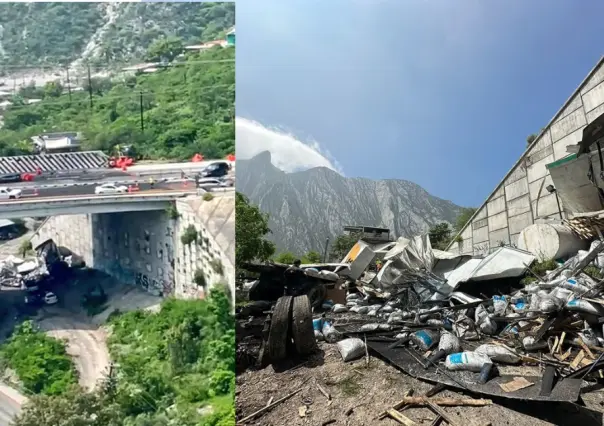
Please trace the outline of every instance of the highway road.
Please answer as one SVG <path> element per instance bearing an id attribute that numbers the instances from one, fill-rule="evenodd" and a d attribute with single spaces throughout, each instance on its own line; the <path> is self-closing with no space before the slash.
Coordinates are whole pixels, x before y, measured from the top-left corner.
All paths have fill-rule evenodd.
<path id="1" fill-rule="evenodd" d="M 41 188 L 36 191 L 35 189 L 27 189 L 23 190 L 23 194 L 20 200 L 33 200 L 49 198 L 72 197 L 90 196 L 94 197 L 96 185 L 88 185 L 84 186 L 76 186 L 49 188 Z M 171 183 L 155 184 L 152 188 L 150 184 L 139 184 L 139 191 L 136 193 L 143 193 L 151 191 L 158 192 L 163 190 L 172 191 L 182 191 L 195 190 L 195 183 L 190 181 L 186 187 L 184 183 Z M 0 203 L 10 203 L 14 200 L 7 200 L 5 201 L 0 201 Z M 104 194 L 108 196 L 114 194 Z"/>

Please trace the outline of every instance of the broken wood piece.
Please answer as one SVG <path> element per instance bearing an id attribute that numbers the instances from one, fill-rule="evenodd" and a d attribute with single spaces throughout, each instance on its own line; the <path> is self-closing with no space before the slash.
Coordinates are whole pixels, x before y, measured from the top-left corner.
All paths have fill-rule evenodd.
<path id="1" fill-rule="evenodd" d="M 308 410 L 308 407 L 305 405 L 298 407 L 298 411 L 299 417 L 306 417 L 306 414 Z"/>
<path id="2" fill-rule="evenodd" d="M 443 418 L 442 416 L 438 415 L 437 416 L 433 421 L 432 420 L 431 426 L 438 426 L 442 422 Z"/>
<path id="3" fill-rule="evenodd" d="M 327 426 L 336 422 L 336 419 L 331 419 L 326 421 L 325 421 L 320 425 L 323 426 Z"/>
<path id="4" fill-rule="evenodd" d="M 584 350 L 586 354 L 590 359 L 595 360 L 595 356 L 587 346 L 586 344 L 580 336 L 578 340 L 579 346 Z"/>
<path id="5" fill-rule="evenodd" d="M 571 353 L 571 348 L 570 348 L 563 354 L 558 356 L 558 358 L 560 361 L 564 361 L 568 358 L 570 357 Z"/>
<path id="6" fill-rule="evenodd" d="M 267 406 L 271 405 L 272 401 L 273 403 L 274 398 L 275 397 L 271 396 L 268 401 L 266 405 Z"/>
<path id="7" fill-rule="evenodd" d="M 318 383 L 316 383 L 316 385 L 319 391 L 329 400 L 331 400 L 331 395 Z"/>
<path id="8" fill-rule="evenodd" d="M 559 343 L 557 349 L 557 353 L 559 353 L 561 352 L 563 343 L 566 336 L 566 332 L 562 332 Z"/>
<path id="9" fill-rule="evenodd" d="M 559 342 L 559 339 L 557 335 L 554 340 L 554 342 L 550 350 L 550 353 L 553 355 L 557 350 Z"/>
<path id="10" fill-rule="evenodd" d="M 365 351 L 365 363 L 368 368 L 369 364 L 370 361 L 368 349 L 366 335 L 364 335 Z"/>
<path id="11" fill-rule="evenodd" d="M 585 356 L 585 353 L 583 349 L 582 349 L 571 363 L 570 366 L 571 368 L 576 369 L 581 362 Z"/>
<path id="12" fill-rule="evenodd" d="M 401 409 L 403 410 L 408 407 L 406 407 L 404 402 L 398 401 L 392 408 L 392 409 L 397 410 Z M 403 398 L 409 397 L 413 395 L 413 389 L 410 389 L 405 392 Z M 386 418 L 384 417 L 388 416 L 388 411 L 383 411 L 383 412 L 379 414 L 378 418 L 381 419 Z"/>
<path id="13" fill-rule="evenodd" d="M 387 414 L 392 418 L 401 424 L 405 425 L 406 426 L 414 426 L 417 424 L 416 423 L 398 411 L 394 409 L 390 408 L 392 409 L 387 410 Z"/>
<path id="14" fill-rule="evenodd" d="M 299 389 L 277 400 L 271 404 L 266 406 L 262 408 L 242 419 L 237 424 L 243 424 L 250 420 L 251 420 L 264 413 L 275 406 L 283 402 L 292 397 L 304 389 L 301 386 Z"/>
<path id="15" fill-rule="evenodd" d="M 450 426 L 458 426 L 458 424 L 454 421 L 451 418 L 439 405 L 435 403 L 435 401 L 430 399 L 426 397 L 423 397 L 424 402 L 433 410 L 434 410 L 436 414 L 440 415 Z"/>
<path id="16" fill-rule="evenodd" d="M 492 400 L 486 399 L 470 399 L 448 398 L 433 398 L 429 400 L 432 402 L 440 406 L 469 406 L 480 407 L 490 405 L 492 405 Z M 405 397 L 394 406 L 398 406 L 400 404 L 399 408 L 406 405 L 416 405 L 421 406 L 425 405 L 425 397 L 411 397 Z"/>
<path id="17" fill-rule="evenodd" d="M 430 389 L 424 394 L 424 396 L 429 397 L 431 397 L 437 394 L 446 388 L 446 387 L 444 384 L 440 383 L 438 383 Z"/>
<path id="18" fill-rule="evenodd" d="M 507 393 L 514 392 L 531 386 L 535 384 L 522 377 L 514 377 L 514 379 L 508 382 L 499 385 L 502 390 Z"/>

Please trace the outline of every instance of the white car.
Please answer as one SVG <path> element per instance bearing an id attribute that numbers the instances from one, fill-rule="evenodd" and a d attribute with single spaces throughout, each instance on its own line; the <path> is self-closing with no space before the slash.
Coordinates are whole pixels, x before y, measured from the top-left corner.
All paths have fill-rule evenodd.
<path id="1" fill-rule="evenodd" d="M 13 189 L 6 187 L 0 187 L 0 199 L 17 199 L 21 198 L 22 194 L 22 190 L 20 189 Z"/>
<path id="2" fill-rule="evenodd" d="M 44 296 L 44 302 L 48 305 L 52 305 L 57 303 L 58 302 L 58 298 L 57 297 L 53 292 L 47 291 Z"/>
<path id="3" fill-rule="evenodd" d="M 200 178 L 198 182 L 197 187 L 206 189 L 219 187 L 223 186 L 221 180 L 214 178 Z"/>
<path id="4" fill-rule="evenodd" d="M 127 186 L 122 185 L 120 186 L 111 183 L 107 183 L 96 187 L 95 190 L 95 194 L 98 195 L 119 194 L 126 193 L 128 190 Z"/>

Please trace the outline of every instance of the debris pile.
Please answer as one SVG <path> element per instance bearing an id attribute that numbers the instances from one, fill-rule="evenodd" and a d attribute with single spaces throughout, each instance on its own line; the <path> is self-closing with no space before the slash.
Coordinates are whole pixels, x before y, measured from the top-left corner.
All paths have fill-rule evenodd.
<path id="1" fill-rule="evenodd" d="M 348 279 L 344 303 L 323 303 L 328 312 L 315 317 L 313 325 L 317 339 L 337 344 L 344 362 L 360 358 L 370 349 L 413 376 L 461 389 L 513 398 L 571 401 L 578 400 L 582 380 L 604 379 L 601 371 L 604 367 L 604 281 L 585 272 L 587 266 L 599 274 L 604 263 L 604 243 L 594 242 L 588 251 L 580 250 L 576 255 L 540 274 L 530 268 L 537 257 L 528 252 L 509 247 L 501 247 L 485 257 L 457 256 L 431 249 L 427 235 L 409 240 L 402 239 L 390 245 L 380 259 L 385 262 L 377 273 L 369 272 L 369 266 L 379 256 L 363 261 L 367 270 L 355 280 Z M 347 269 L 355 270 L 354 258 Z"/>

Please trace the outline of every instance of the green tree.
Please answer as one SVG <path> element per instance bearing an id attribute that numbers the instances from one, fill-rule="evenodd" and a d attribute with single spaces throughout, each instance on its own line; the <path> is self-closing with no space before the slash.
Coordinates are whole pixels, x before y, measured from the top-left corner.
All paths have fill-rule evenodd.
<path id="1" fill-rule="evenodd" d="M 52 82 L 48 82 L 44 85 L 43 94 L 44 98 L 56 98 L 60 96 L 63 92 L 63 87 L 60 83 L 55 81 L 50 81 Z"/>
<path id="2" fill-rule="evenodd" d="M 454 231 L 456 232 L 460 232 L 476 211 L 478 209 L 474 208 L 463 208 L 460 212 L 456 218 L 454 226 Z"/>
<path id="3" fill-rule="evenodd" d="M 346 234 L 340 235 L 336 237 L 331 245 L 330 255 L 330 259 L 337 262 L 341 261 L 348 253 L 357 242 L 361 236 L 352 232 L 351 234 Z"/>
<path id="4" fill-rule="evenodd" d="M 184 46 L 183 41 L 180 37 L 171 37 L 161 38 L 152 43 L 147 50 L 146 59 L 152 62 L 157 62 L 162 61 L 171 62 L 184 51 Z"/>
<path id="5" fill-rule="evenodd" d="M 445 250 L 447 246 L 451 240 L 451 235 L 452 231 L 449 224 L 444 222 L 432 226 L 429 231 L 429 236 L 432 247 L 439 250 Z"/>
<path id="6" fill-rule="evenodd" d="M 275 252 L 275 247 L 273 243 L 265 239 L 265 236 L 271 232 L 268 226 L 268 215 L 261 212 L 258 207 L 250 204 L 248 199 L 242 193 L 236 192 L 236 224 L 235 235 L 237 243 L 236 246 L 236 262 L 238 265 L 255 260 L 264 261 L 268 260 Z"/>
<path id="7" fill-rule="evenodd" d="M 320 253 L 316 251 L 311 250 L 304 255 L 301 260 L 303 264 L 317 264 L 322 262 L 322 257 Z"/>
<path id="8" fill-rule="evenodd" d="M 537 136 L 538 135 L 532 134 L 530 134 L 526 139 L 527 145 L 531 145 L 535 140 Z"/>
<path id="9" fill-rule="evenodd" d="M 274 258 L 275 263 L 292 264 L 298 258 L 293 253 L 289 252 L 280 252 L 282 253 L 278 253 Z"/>

